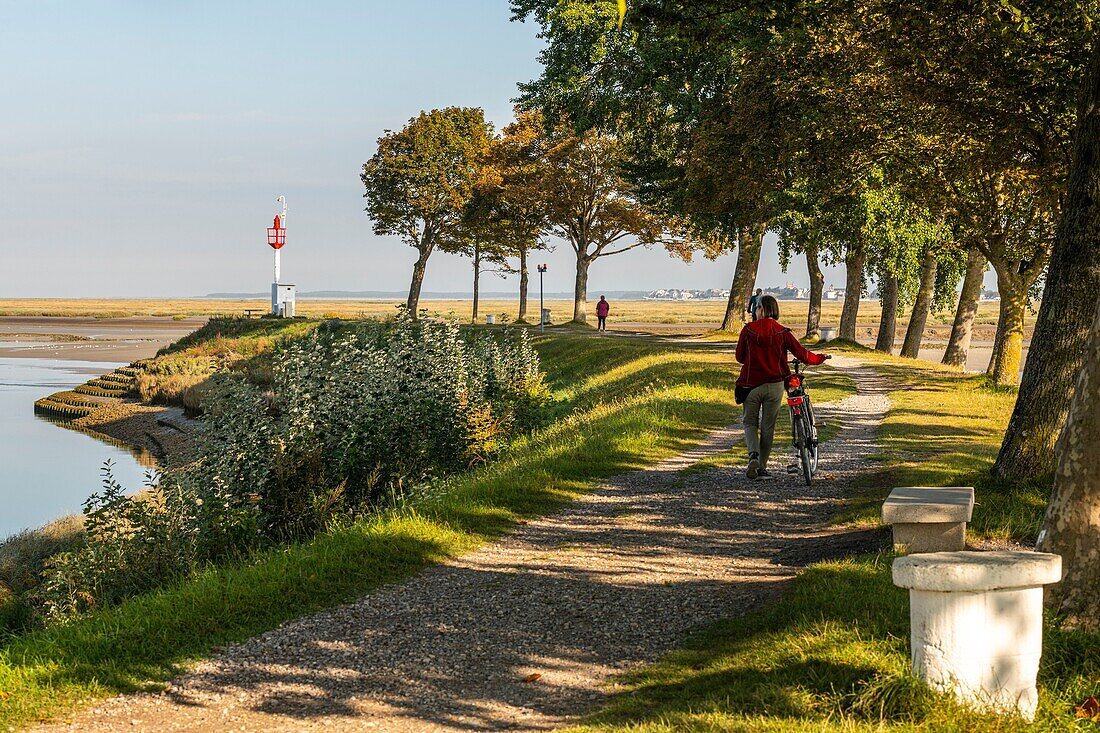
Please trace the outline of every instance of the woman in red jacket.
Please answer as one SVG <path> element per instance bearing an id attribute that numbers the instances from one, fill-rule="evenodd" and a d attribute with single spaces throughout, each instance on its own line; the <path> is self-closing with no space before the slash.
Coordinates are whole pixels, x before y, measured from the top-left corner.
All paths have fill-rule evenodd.
<path id="1" fill-rule="evenodd" d="M 787 358 L 788 351 L 807 364 L 821 364 L 827 359 L 826 355 L 813 353 L 802 347 L 790 330 L 779 323 L 779 306 L 774 296 L 765 295 L 758 301 L 756 311 L 757 320 L 746 324 L 739 335 L 736 351 L 736 359 L 742 366 L 736 383 L 739 400 L 744 395 L 744 425 L 745 439 L 749 454 L 747 476 L 751 479 L 770 476 L 767 465 L 772 445 L 776 420 L 784 398 L 784 382 L 790 374 Z"/>

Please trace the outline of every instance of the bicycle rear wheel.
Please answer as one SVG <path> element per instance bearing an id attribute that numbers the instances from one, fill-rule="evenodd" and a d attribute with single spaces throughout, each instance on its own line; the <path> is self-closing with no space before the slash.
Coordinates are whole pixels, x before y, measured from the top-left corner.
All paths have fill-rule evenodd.
<path id="1" fill-rule="evenodd" d="M 811 484 L 812 477 L 814 468 L 811 464 L 811 444 L 809 433 L 806 428 L 806 420 L 804 415 L 795 416 L 794 428 L 795 436 L 795 444 L 799 454 L 803 477 L 807 485 Z"/>

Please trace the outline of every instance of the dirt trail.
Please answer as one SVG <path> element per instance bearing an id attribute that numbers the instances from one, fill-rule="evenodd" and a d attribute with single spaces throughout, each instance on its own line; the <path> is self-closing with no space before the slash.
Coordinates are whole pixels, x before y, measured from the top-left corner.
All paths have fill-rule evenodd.
<path id="1" fill-rule="evenodd" d="M 888 409 L 887 384 L 872 370 L 840 357 L 833 361 L 856 379 L 860 394 L 819 409 L 819 419 L 842 423 L 840 434 L 822 448 L 821 480 L 808 489 L 797 476 L 783 473 L 784 450 L 773 461 L 776 479 L 748 481 L 740 468 L 682 472 L 700 459 L 723 451 L 742 436 L 739 426 L 716 432 L 702 446 L 652 469 L 617 477 L 554 516 L 529 523 L 502 541 L 341 606 L 295 621 L 229 649 L 172 682 L 166 693 L 115 697 L 77 715 L 71 725 L 50 725 L 40 730 L 276 730 L 468 731 L 502 729 L 539 730 L 554 728 L 597 704 L 611 692 L 606 683 L 615 672 L 644 663 L 680 643 L 693 628 L 761 606 L 805 563 L 879 546 L 881 532 L 837 532 L 823 529 L 824 521 L 875 448 L 875 431 Z"/>

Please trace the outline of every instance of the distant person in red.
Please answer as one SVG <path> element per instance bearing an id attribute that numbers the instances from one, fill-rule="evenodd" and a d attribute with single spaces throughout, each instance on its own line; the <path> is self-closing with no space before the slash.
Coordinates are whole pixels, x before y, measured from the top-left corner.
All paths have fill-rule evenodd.
<path id="1" fill-rule="evenodd" d="M 828 356 L 807 351 L 788 328 L 779 323 L 779 309 L 777 300 L 771 295 L 763 295 L 756 306 L 755 320 L 745 325 L 740 332 L 736 350 L 736 359 L 742 366 L 736 384 L 736 401 L 744 404 L 744 429 L 749 458 L 746 474 L 750 479 L 770 476 L 767 465 L 772 446 L 776 420 L 784 399 L 786 379 L 790 374 L 787 356 L 788 351 L 806 364 L 822 364 Z"/>
<path id="2" fill-rule="evenodd" d="M 606 321 L 610 307 L 608 302 L 602 294 L 599 301 L 596 306 L 596 312 L 598 319 L 598 331 L 606 331 Z"/>

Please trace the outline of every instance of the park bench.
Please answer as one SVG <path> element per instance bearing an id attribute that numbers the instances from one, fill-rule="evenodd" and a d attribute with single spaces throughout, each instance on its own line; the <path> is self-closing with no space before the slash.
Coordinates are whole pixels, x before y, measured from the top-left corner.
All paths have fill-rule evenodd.
<path id="1" fill-rule="evenodd" d="M 882 508 L 882 523 L 892 526 L 894 550 L 901 554 L 955 551 L 965 549 L 966 523 L 971 519 L 974 503 L 974 491 L 972 487 L 898 487 L 891 491 Z"/>

